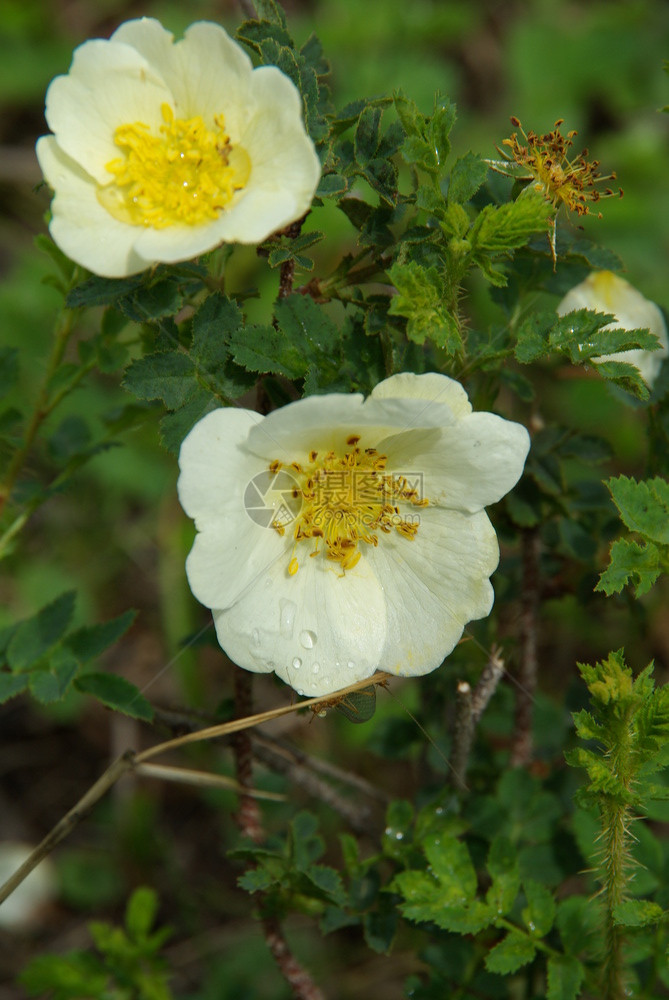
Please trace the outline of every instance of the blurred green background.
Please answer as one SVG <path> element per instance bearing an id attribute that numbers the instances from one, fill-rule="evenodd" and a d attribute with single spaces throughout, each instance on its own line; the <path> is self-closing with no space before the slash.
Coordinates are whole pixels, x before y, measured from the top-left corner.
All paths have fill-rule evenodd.
<path id="1" fill-rule="evenodd" d="M 543 132 L 562 117 L 606 172 L 616 170 L 625 198 L 602 203 L 603 218 L 582 219 L 585 235 L 619 254 L 630 282 L 666 309 L 669 305 L 669 117 L 658 110 L 669 102 L 669 78 L 662 70 L 669 53 L 669 4 L 664 0 L 365 0 L 285 0 L 290 29 L 299 45 L 316 31 L 331 62 L 334 106 L 400 88 L 427 113 L 438 89 L 458 103 L 459 120 L 452 136 L 455 156 L 469 149 L 492 158 L 516 115 L 527 129 Z M 180 652 L 182 639 L 206 625 L 207 613 L 196 605 L 187 589 L 182 563 L 193 533 L 175 498 L 176 462 L 158 447 L 158 411 L 147 410 L 145 425 L 128 436 L 123 445 L 96 457 L 78 474 L 73 492 L 55 497 L 39 511 L 0 576 L 0 625 L 29 614 L 70 586 L 76 588 L 81 621 L 107 619 L 131 606 L 139 610 L 138 624 L 105 665 L 132 679 L 157 701 L 215 705 L 231 693 L 218 650 Z M 10 979 L 34 951 L 86 945 L 83 921 L 93 915 L 115 915 L 132 886 L 147 879 L 169 900 L 167 918 L 180 927 L 172 959 L 179 972 L 180 996 L 279 999 L 287 994 L 251 921 L 249 900 L 234 889 L 234 876 L 220 849 L 233 839 L 232 796 L 173 791 L 146 785 L 120 788 L 59 854 L 60 901 L 37 932 L 0 944 L 0 1000 L 18 997 Z M 235 3 L 54 0 L 0 0 L 0 344 L 20 346 L 23 354 L 21 393 L 33 400 L 44 368 L 59 296 L 44 280 L 52 264 L 33 244 L 49 202 L 34 156 L 34 141 L 46 131 L 42 103 L 50 79 L 68 69 L 73 48 L 90 37 L 107 37 L 120 22 L 143 14 L 157 17 L 178 36 L 193 19 L 214 19 L 233 33 L 244 16 Z M 138 738 L 134 724 L 71 700 L 49 712 L 29 710 L 23 702 L 0 707 L 0 811 L 3 837 L 37 840 L 76 800 L 114 754 Z M 398 707 L 381 696 L 376 722 L 358 729 L 338 719 L 300 729 L 303 746 L 378 781 L 379 759 L 407 750 L 382 782 L 389 794 L 411 796 L 420 762 L 431 751 Z M 337 951 L 342 939 L 321 941 L 299 920 L 292 932 L 321 983 L 338 976 L 343 996 L 401 997 L 402 978 L 416 963 L 408 951 L 398 951 L 389 963 L 362 951 L 348 964 Z M 622 469 L 638 474 L 644 443 L 632 410 L 618 426 L 619 408 L 602 385 L 575 381 L 542 401 L 548 414 L 606 429 Z M 561 637 L 553 663 L 570 672 L 576 658 L 598 657 L 623 641 L 612 605 L 595 624 L 572 597 L 546 607 L 543 649 Z M 89 378 L 47 428 L 47 438 L 64 418 L 85 418 L 95 438 L 127 396 L 112 376 Z M 318 261 L 325 267 L 354 244 L 354 230 L 334 209 L 316 211 L 313 225 L 330 236 Z M 539 754 L 560 754 L 566 723 L 562 710 L 542 700 L 538 707 Z M 257 284 L 271 299 L 276 279 L 247 247 L 234 257 L 239 283 Z M 667 627 L 656 614 L 645 638 L 649 651 L 669 651 Z M 486 724 L 503 736 L 510 693 L 504 690 Z M 230 763 L 218 750 L 201 751 L 199 765 L 225 769 Z M 53 455 L 38 449 L 28 471 L 39 479 Z M 258 696 L 263 706 L 277 700 L 272 680 L 265 680 Z M 415 708 L 421 696 L 415 685 L 401 694 Z M 278 787 L 276 777 L 264 775 L 267 787 Z M 212 804 L 223 807 L 212 825 Z"/>

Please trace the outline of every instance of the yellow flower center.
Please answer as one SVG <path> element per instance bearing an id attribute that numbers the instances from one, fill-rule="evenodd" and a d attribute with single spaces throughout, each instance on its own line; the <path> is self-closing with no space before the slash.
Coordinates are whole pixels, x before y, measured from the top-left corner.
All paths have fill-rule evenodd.
<path id="1" fill-rule="evenodd" d="M 410 483 L 406 476 L 385 473 L 387 457 L 373 448 L 362 449 L 357 445 L 361 437 L 354 435 L 347 439 L 348 450 L 341 457 L 332 451 L 322 456 L 312 449 L 305 464 L 294 462 L 285 467 L 294 475 L 297 484 L 293 492 L 294 499 L 302 498 L 301 512 L 296 519 L 293 534 L 295 542 L 288 570 L 292 576 L 300 569 L 296 553 L 301 543 L 313 540 L 312 558 L 322 552 L 326 558 L 338 563 L 343 571 L 354 568 L 361 556 L 360 543 L 377 546 L 380 533 L 389 534 L 396 530 L 403 538 L 413 540 L 419 528 L 419 516 L 415 514 L 402 515 L 399 504 L 403 502 L 416 507 L 426 507 L 429 501 L 421 497 L 417 483 Z M 285 526 L 275 521 L 271 526 L 281 535 L 285 535 Z M 275 473 L 284 466 L 277 460 L 269 465 L 270 472 Z"/>
<path id="2" fill-rule="evenodd" d="M 197 225 L 216 218 L 230 201 L 235 193 L 247 184 L 251 168 L 248 154 L 239 147 L 232 147 L 225 131 L 223 115 L 214 117 L 214 130 L 208 129 L 200 116 L 187 119 L 177 119 L 169 105 L 165 103 L 160 107 L 164 124 L 160 126 L 158 135 L 153 135 L 146 124 L 139 122 L 118 126 L 114 134 L 114 141 L 124 155 L 106 164 L 106 169 L 115 180 L 97 189 L 99 203 L 115 218 L 129 224 L 160 229 L 176 224 Z"/>

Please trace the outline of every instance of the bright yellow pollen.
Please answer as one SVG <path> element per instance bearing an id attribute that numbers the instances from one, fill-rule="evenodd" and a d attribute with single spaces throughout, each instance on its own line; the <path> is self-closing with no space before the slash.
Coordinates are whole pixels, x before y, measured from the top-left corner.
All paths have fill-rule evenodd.
<path id="1" fill-rule="evenodd" d="M 359 436 L 350 436 L 346 442 L 349 449 L 341 457 L 332 451 L 319 457 L 317 450 L 310 451 L 304 464 L 294 462 L 284 467 L 296 474 L 300 484 L 293 496 L 302 496 L 302 508 L 296 520 L 293 534 L 294 544 L 288 568 L 289 575 L 295 575 L 300 567 L 295 553 L 300 543 L 313 540 L 310 558 L 322 553 L 327 559 L 338 563 L 343 571 L 353 568 L 361 558 L 360 543 L 377 546 L 380 533 L 389 534 L 394 530 L 403 538 L 412 540 L 419 530 L 419 516 L 410 514 L 403 516 L 398 505 L 403 502 L 416 507 L 427 507 L 428 500 L 420 497 L 419 492 L 404 476 L 385 473 L 387 457 L 373 448 L 358 448 Z M 283 465 L 277 459 L 270 463 L 269 470 L 276 473 Z M 279 524 L 272 524 L 280 535 Z"/>
<path id="2" fill-rule="evenodd" d="M 124 155 L 106 164 L 106 169 L 115 180 L 97 189 L 99 203 L 115 218 L 129 224 L 160 229 L 173 225 L 197 225 L 216 218 L 230 201 L 235 193 L 246 185 L 250 174 L 250 161 L 244 149 L 231 146 L 222 115 L 214 117 L 215 129 L 209 131 L 200 115 L 187 119 L 177 119 L 169 105 L 165 103 L 160 107 L 164 123 L 159 127 L 159 135 L 153 135 L 146 124 L 139 122 L 119 126 L 114 133 L 114 141 Z"/>

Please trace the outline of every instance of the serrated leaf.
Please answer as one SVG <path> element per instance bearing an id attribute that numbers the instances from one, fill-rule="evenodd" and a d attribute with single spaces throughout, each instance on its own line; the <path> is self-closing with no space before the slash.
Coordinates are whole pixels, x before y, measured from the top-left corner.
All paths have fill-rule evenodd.
<path id="1" fill-rule="evenodd" d="M 520 323 L 517 329 L 517 342 L 514 352 L 516 359 L 523 364 L 529 364 L 549 353 L 551 349 L 549 345 L 548 336 L 550 325 L 553 319 L 552 315 L 549 317 L 544 314 L 533 312 Z"/>
<path id="2" fill-rule="evenodd" d="M 424 849 L 432 872 L 439 881 L 441 887 L 443 904 L 465 904 L 476 895 L 476 875 L 467 846 L 463 841 L 451 836 L 432 836 L 426 839 Z"/>
<path id="3" fill-rule="evenodd" d="M 637 532 L 656 542 L 669 546 L 669 482 L 658 477 L 638 482 L 625 476 L 609 479 L 607 485 L 624 523 L 631 531 Z"/>
<path id="4" fill-rule="evenodd" d="M 448 199 L 450 203 L 466 204 L 476 193 L 485 181 L 489 170 L 487 163 L 477 154 L 469 152 L 456 161 L 451 171 L 448 190 Z"/>
<path id="5" fill-rule="evenodd" d="M 634 587 L 636 596 L 640 597 L 649 591 L 658 578 L 663 569 L 667 567 L 667 558 L 662 559 L 660 551 L 653 542 L 641 545 L 633 540 L 618 539 L 610 547 L 610 566 L 601 574 L 594 590 L 603 592 L 608 596 L 620 592 L 629 581 Z"/>
<path id="6" fill-rule="evenodd" d="M 177 455 L 184 439 L 196 423 L 204 416 L 218 406 L 216 398 L 205 389 L 198 387 L 194 395 L 185 405 L 174 411 L 166 414 L 160 422 L 160 434 L 161 442 L 168 452 Z"/>
<path id="7" fill-rule="evenodd" d="M 511 909 L 514 903 L 520 887 L 520 878 L 517 854 L 515 847 L 506 835 L 498 834 L 492 841 L 487 861 L 488 871 L 493 881 L 486 894 L 486 901 L 494 910 L 497 915 L 507 914 Z"/>
<path id="8" fill-rule="evenodd" d="M 69 634 L 64 643 L 81 664 L 86 664 L 98 656 L 117 641 L 131 626 L 136 616 L 136 611 L 128 610 L 116 618 L 104 623 L 82 627 Z"/>
<path id="9" fill-rule="evenodd" d="M 21 622 L 15 630 L 6 650 L 7 662 L 11 669 L 15 671 L 25 670 L 47 653 L 64 635 L 71 621 L 75 605 L 75 591 L 68 591 L 43 608 L 35 615 Z"/>
<path id="10" fill-rule="evenodd" d="M 322 175 L 316 193 L 316 197 L 340 197 L 345 194 L 348 189 L 348 183 L 345 177 L 335 173 L 330 173 Z"/>
<path id="11" fill-rule="evenodd" d="M 477 254 L 481 253 L 496 254 L 525 245 L 534 233 L 545 231 L 552 208 L 540 194 L 533 192 L 525 196 L 519 197 L 516 201 L 499 206 L 487 205 L 480 213 L 472 226 L 468 237 Z"/>
<path id="12" fill-rule="evenodd" d="M 195 368 L 190 358 L 184 353 L 177 351 L 167 351 L 149 355 L 135 361 L 127 368 L 122 381 L 124 387 L 140 399 L 149 400 L 161 399 L 168 409 L 176 409 L 188 401 L 197 388 L 195 381 Z"/>
<path id="13" fill-rule="evenodd" d="M 531 933 L 541 937 L 546 936 L 552 928 L 556 914 L 556 904 L 552 893 L 546 886 L 531 880 L 525 880 L 524 887 L 527 905 L 522 912 L 523 920 Z"/>
<path id="14" fill-rule="evenodd" d="M 3 704 L 11 698 L 21 693 L 27 689 L 30 678 L 28 674 L 12 674 L 4 671 L 0 671 L 0 704 Z"/>
<path id="15" fill-rule="evenodd" d="M 79 663 L 69 650 L 63 647 L 59 647 L 50 655 L 48 663 L 39 664 L 31 670 L 29 686 L 31 693 L 41 704 L 48 704 L 61 700 L 67 692 L 79 669 Z"/>
<path id="16" fill-rule="evenodd" d="M 313 885 L 330 899 L 330 901 L 337 905 L 345 905 L 347 898 L 339 872 L 330 867 L 321 865 L 311 865 L 303 871 L 306 876 Z"/>
<path id="17" fill-rule="evenodd" d="M 573 956 L 555 956 L 551 955 L 548 960 L 547 967 L 547 1000 L 576 1000 L 580 995 L 581 986 L 585 978 L 585 970 L 581 962 Z"/>
<path id="18" fill-rule="evenodd" d="M 379 143 L 379 130 L 382 112 L 380 107 L 366 106 L 359 117 L 354 139 L 354 146 L 356 159 L 360 165 L 364 166 L 374 159 Z"/>
<path id="19" fill-rule="evenodd" d="M 123 297 L 136 290 L 145 279 L 143 273 L 125 278 L 106 278 L 93 276 L 71 290 L 67 295 L 66 306 L 71 309 L 82 307 L 104 306 L 113 304 Z"/>
<path id="20" fill-rule="evenodd" d="M 75 684 L 76 688 L 83 693 L 93 696 L 107 707 L 143 721 L 151 721 L 153 717 L 153 708 L 135 685 L 118 675 L 103 673 L 87 673 L 77 678 Z"/>
<path id="21" fill-rule="evenodd" d="M 264 867 L 253 868 L 248 870 L 237 879 L 237 884 L 243 889 L 250 893 L 268 890 L 276 881 L 276 877 Z"/>
<path id="22" fill-rule="evenodd" d="M 664 919 L 665 913 L 661 906 L 654 902 L 649 900 L 631 899 L 618 904 L 614 907 L 613 914 L 614 923 L 621 926 L 634 927 L 640 927 L 658 923 Z"/>
<path id="23" fill-rule="evenodd" d="M 370 911 L 363 916 L 363 930 L 365 941 L 372 950 L 380 954 L 388 954 L 391 950 L 397 929 L 398 919 L 397 913 L 393 911 L 387 912 Z"/>
<path id="24" fill-rule="evenodd" d="M 245 328 L 243 338 L 238 342 L 234 341 L 230 347 L 236 362 L 249 370 L 260 373 L 271 373 L 283 375 L 289 378 L 297 378 L 304 375 L 309 363 L 281 332 L 270 326 L 250 326 Z"/>
<path id="25" fill-rule="evenodd" d="M 485 965 L 488 971 L 503 975 L 507 975 L 514 972 L 534 959 L 536 951 L 536 946 L 532 940 L 518 932 L 512 931 L 499 942 L 486 956 Z"/>
<path id="26" fill-rule="evenodd" d="M 405 263 L 397 262 L 386 272 L 399 293 L 390 300 L 389 315 L 400 315 L 407 318 L 407 337 L 415 343 L 423 344 L 427 338 L 451 355 L 458 353 L 462 348 L 462 340 L 457 321 L 445 305 L 446 290 L 443 278 L 436 267 L 424 267 L 413 261 Z"/>

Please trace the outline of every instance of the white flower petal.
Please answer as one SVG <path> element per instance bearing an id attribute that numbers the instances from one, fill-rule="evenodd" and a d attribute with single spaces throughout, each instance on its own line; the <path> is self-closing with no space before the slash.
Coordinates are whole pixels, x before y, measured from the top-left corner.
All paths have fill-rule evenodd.
<path id="1" fill-rule="evenodd" d="M 298 460 L 313 449 L 321 451 L 345 449 L 347 438 L 354 434 L 361 434 L 360 447 L 377 447 L 378 443 L 394 434 L 414 428 L 440 427 L 456 421 L 448 407 L 427 405 L 421 398 L 375 398 L 371 396 L 364 400 L 360 394 L 327 394 L 299 400 L 269 414 L 263 422 L 250 432 L 248 446 L 259 454 L 285 461 Z"/>
<path id="2" fill-rule="evenodd" d="M 435 669 L 460 641 L 466 623 L 489 615 L 495 597 L 489 579 L 498 564 L 499 551 L 495 532 L 486 514 L 481 512 L 472 515 L 429 508 L 419 510 L 420 524 L 414 539 L 409 540 L 397 535 L 379 540 L 378 547 L 365 549 L 364 560 L 372 566 L 377 577 L 384 581 L 388 621 L 386 643 L 378 669 L 403 676 L 421 675 Z"/>
<path id="3" fill-rule="evenodd" d="M 230 658 L 245 669 L 261 672 L 272 671 L 301 693 L 308 695 L 326 695 L 372 675 L 377 668 L 386 637 L 386 618 L 383 588 L 370 568 L 359 563 L 355 573 L 340 574 L 336 565 L 307 555 L 294 577 L 287 574 L 287 563 L 277 560 L 238 603 L 225 611 L 213 610 L 219 641 Z"/>
<path id="4" fill-rule="evenodd" d="M 455 417 L 462 417 L 472 412 L 472 406 L 462 385 L 450 377 L 437 373 L 427 373 L 419 375 L 411 373 L 399 373 L 384 380 L 373 389 L 371 394 L 372 398 L 413 398 L 447 406 Z"/>
<path id="5" fill-rule="evenodd" d="M 44 136 L 37 141 L 36 152 L 42 170 L 47 181 L 56 192 L 52 205 L 52 218 L 49 228 L 54 241 L 71 259 L 100 275 L 107 277 L 121 277 L 141 271 L 146 267 L 146 261 L 136 255 L 134 248 L 136 231 L 109 216 L 97 200 L 95 184 L 89 176 L 61 150 L 53 136 Z"/>
<path id="6" fill-rule="evenodd" d="M 172 95 L 162 79 L 142 56 L 130 46 L 93 39 L 75 50 L 69 75 L 56 77 L 47 90 L 45 115 L 61 149 L 80 164 L 100 184 L 107 184 L 112 178 L 105 164 L 120 157 L 119 147 L 114 144 L 114 131 L 119 125 L 137 122 L 156 128 L 162 123 L 160 108 L 163 103 L 172 104 Z"/>
<path id="7" fill-rule="evenodd" d="M 422 475 L 422 494 L 432 504 L 473 512 L 498 501 L 515 485 L 522 473 L 530 445 L 529 433 L 523 426 L 487 412 L 476 412 L 466 416 L 455 425 L 441 430 L 406 432 L 379 442 L 378 449 L 388 455 L 388 468 L 397 473 Z"/>
<path id="8" fill-rule="evenodd" d="M 659 373 L 664 358 L 669 357 L 669 338 L 662 313 L 656 305 L 647 299 L 629 283 L 611 271 L 592 272 L 584 281 L 570 290 L 563 298 L 557 308 L 558 315 L 563 316 L 578 309 L 587 309 L 615 315 L 616 321 L 601 329 L 647 329 L 657 337 L 661 345 L 660 350 L 650 351 L 640 349 L 618 352 L 593 359 L 598 362 L 613 360 L 635 365 L 648 385 L 652 386 Z"/>
<path id="9" fill-rule="evenodd" d="M 122 125 L 145 124 L 155 138 L 164 124 L 161 106 L 168 105 L 180 120 L 201 117 L 209 131 L 219 126 L 222 118 L 232 145 L 231 163 L 243 164 L 236 179 L 244 184 L 226 204 L 216 206 L 217 217 L 185 224 L 178 215 L 168 216 L 161 228 L 123 222 L 129 231 L 128 244 L 135 248 L 127 270 L 118 271 L 118 255 L 109 269 L 97 270 L 98 253 L 87 251 L 85 232 L 94 240 L 98 221 L 118 222 L 105 212 L 91 220 L 70 219 L 78 235 L 78 262 L 107 277 L 134 273 L 158 262 L 175 262 L 196 256 L 225 242 L 256 243 L 301 217 L 309 209 L 320 177 L 320 161 L 303 125 L 301 97 L 292 82 L 274 66 L 254 70 L 247 53 L 218 25 L 208 22 L 193 23 L 179 42 L 154 19 L 144 18 L 122 24 L 109 41 L 94 40 L 77 48 L 69 74 L 54 79 L 47 94 L 47 119 L 61 149 L 101 185 L 109 185 L 112 196 L 106 204 L 112 206 L 115 180 L 106 165 L 124 155 L 114 140 L 115 130 Z M 160 205 L 161 184 L 167 183 L 168 174 L 159 173 L 150 197 Z M 61 214 L 81 215 L 69 203 L 61 202 Z M 210 153 L 201 170 L 216 171 Z"/>
<path id="10" fill-rule="evenodd" d="M 524 428 L 488 413 L 471 413 L 458 390 L 447 386 L 454 409 L 432 398 L 445 386 L 435 377 L 417 384 L 411 377 L 399 383 L 406 391 L 400 398 L 333 395 L 303 399 L 254 422 L 249 412 L 217 411 L 196 427 L 182 447 L 180 493 L 185 507 L 202 528 L 188 559 L 188 577 L 195 595 L 213 610 L 219 641 L 233 661 L 250 671 L 275 672 L 300 692 L 324 696 L 381 669 L 401 675 L 422 675 L 438 666 L 459 640 L 467 622 L 488 615 L 494 599 L 490 578 L 500 558 L 496 536 L 482 505 L 497 499 L 519 478 L 530 441 Z M 322 449 L 336 455 L 309 458 L 309 472 L 298 467 L 273 470 L 272 476 L 286 475 L 298 485 L 287 494 L 301 506 L 291 511 L 283 532 L 255 528 L 240 513 L 240 496 L 249 475 L 259 467 L 267 477 L 271 461 L 301 462 L 309 449 Z M 392 491 L 395 514 L 378 492 L 379 479 L 359 489 L 351 478 L 338 485 L 337 477 L 357 468 L 369 479 L 370 458 L 364 454 L 365 438 L 383 447 L 384 488 Z M 410 485 L 391 477 L 424 473 L 427 508 L 411 502 Z M 360 434 L 361 451 L 352 452 L 351 434 Z M 222 494 L 235 502 L 217 506 Z M 267 504 L 276 523 L 278 506 Z"/>

